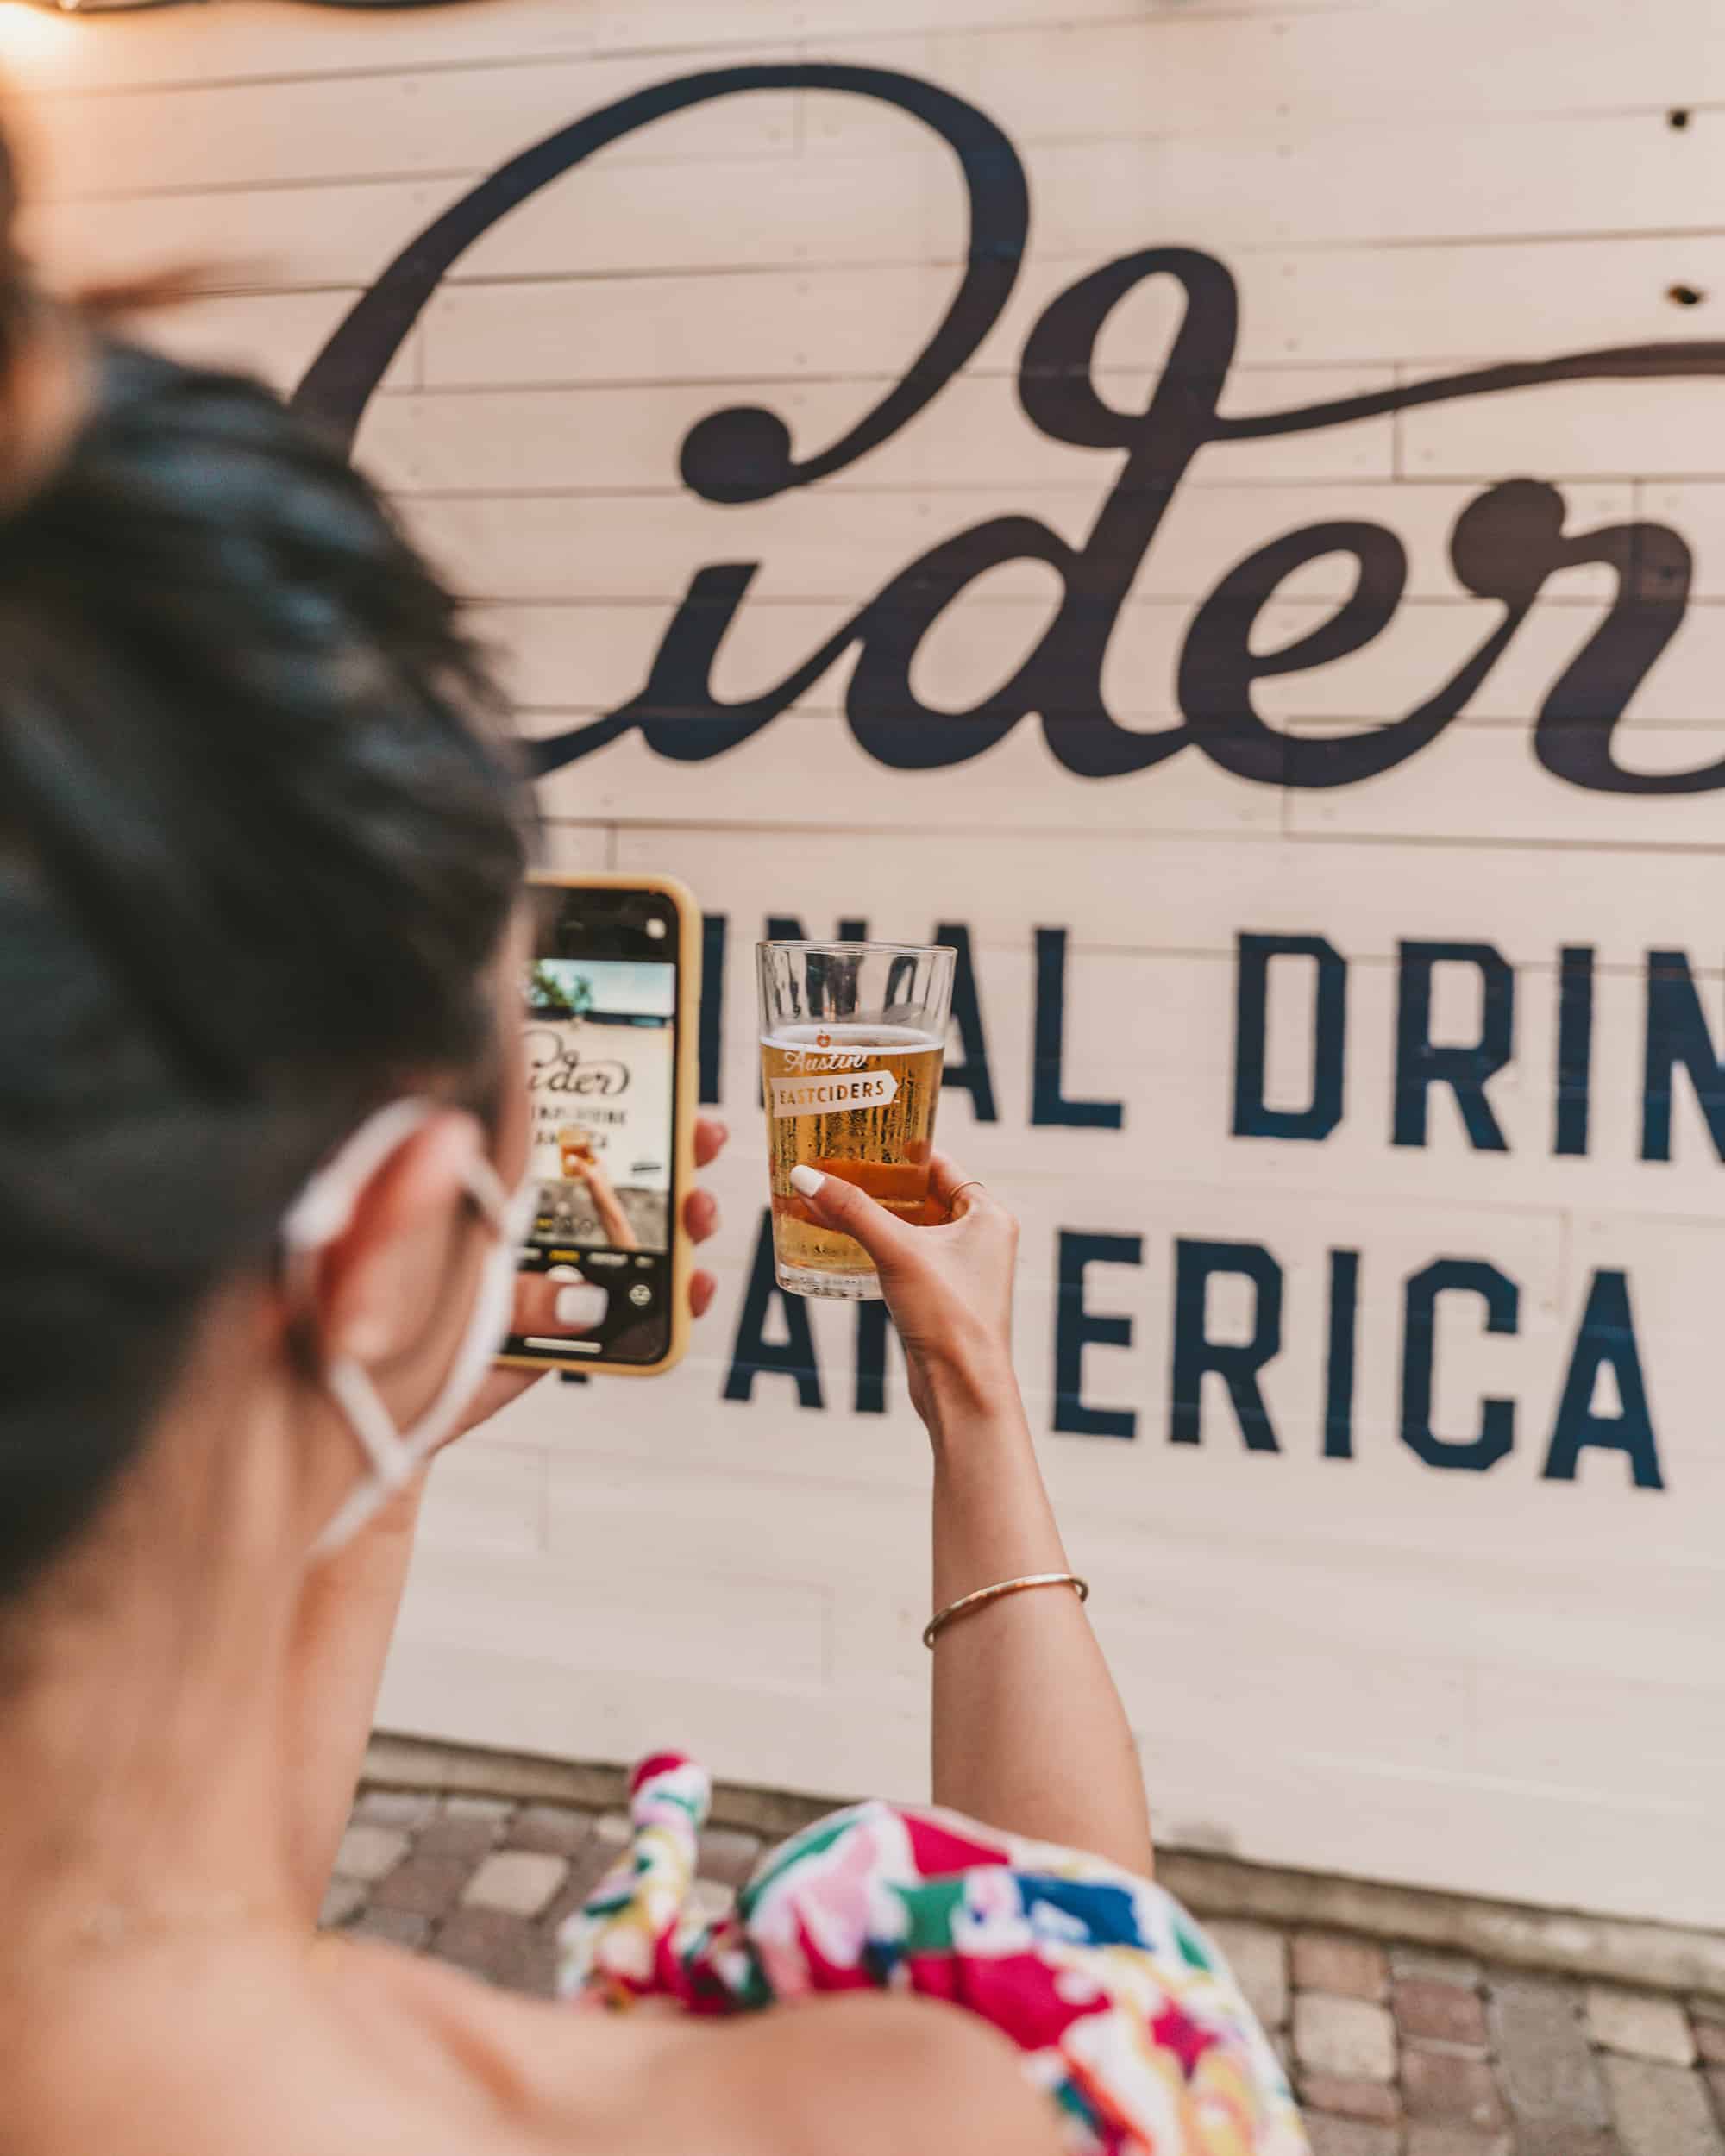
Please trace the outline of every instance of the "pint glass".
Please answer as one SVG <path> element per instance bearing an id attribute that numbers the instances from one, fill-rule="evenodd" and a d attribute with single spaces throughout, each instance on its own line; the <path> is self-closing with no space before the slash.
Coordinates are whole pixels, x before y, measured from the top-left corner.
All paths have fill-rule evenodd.
<path id="1" fill-rule="evenodd" d="M 767 1119 L 776 1277 L 781 1288 L 806 1296 L 875 1300 L 882 1291 L 872 1261 L 855 1239 L 822 1225 L 790 1184 L 790 1170 L 800 1164 L 856 1184 L 900 1217 L 919 1220 L 925 1206 L 956 955 L 952 948 L 867 943 L 780 943 L 758 944 L 763 1100 Z"/>

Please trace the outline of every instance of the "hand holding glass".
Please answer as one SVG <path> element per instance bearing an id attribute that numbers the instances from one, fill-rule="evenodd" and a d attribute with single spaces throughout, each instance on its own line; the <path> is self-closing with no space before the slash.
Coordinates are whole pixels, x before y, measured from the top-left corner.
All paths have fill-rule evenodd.
<path id="1" fill-rule="evenodd" d="M 882 1293 L 873 1262 L 855 1239 L 821 1225 L 790 1183 L 790 1171 L 800 1164 L 855 1184 L 903 1219 L 920 1221 L 925 1211 L 956 954 L 950 947 L 861 943 L 762 943 L 758 950 L 764 1104 L 767 1118 L 776 1277 L 781 1289 L 807 1296 L 875 1300 Z"/>

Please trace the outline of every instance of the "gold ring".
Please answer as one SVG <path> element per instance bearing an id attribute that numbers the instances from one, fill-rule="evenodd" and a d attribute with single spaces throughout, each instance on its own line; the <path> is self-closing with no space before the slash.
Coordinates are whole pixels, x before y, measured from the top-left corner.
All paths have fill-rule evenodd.
<path id="1" fill-rule="evenodd" d="M 949 1219 L 953 1217 L 953 1209 L 957 1197 L 965 1190 L 970 1188 L 987 1188 L 980 1179 L 969 1179 L 956 1188 L 950 1194 L 947 1202 L 947 1209 Z"/>

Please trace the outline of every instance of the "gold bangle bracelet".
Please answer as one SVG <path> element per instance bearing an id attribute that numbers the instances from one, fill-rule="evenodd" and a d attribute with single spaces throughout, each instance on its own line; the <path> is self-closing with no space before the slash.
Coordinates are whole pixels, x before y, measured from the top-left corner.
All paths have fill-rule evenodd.
<path id="1" fill-rule="evenodd" d="M 1070 1572 L 1051 1572 L 1021 1576 L 977 1589 L 953 1601 L 931 1619 L 922 1635 L 924 1646 L 932 1650 L 940 1632 L 956 1619 L 981 1608 L 995 1601 L 1027 1589 L 1056 1586 L 1071 1586 L 1076 1592 L 1081 1603 L 1088 1601 L 1089 1590 L 1088 1582 Z"/>

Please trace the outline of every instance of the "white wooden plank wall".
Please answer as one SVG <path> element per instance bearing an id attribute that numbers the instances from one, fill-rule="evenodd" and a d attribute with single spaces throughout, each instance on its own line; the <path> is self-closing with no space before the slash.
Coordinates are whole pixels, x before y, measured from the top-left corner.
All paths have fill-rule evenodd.
<path id="1" fill-rule="evenodd" d="M 1132 776 L 1076 777 L 1029 718 L 973 761 L 904 772 L 867 755 L 846 726 L 847 654 L 756 736 L 712 761 L 667 761 L 631 732 L 544 782 L 559 861 L 681 872 L 724 920 L 721 1294 L 686 1368 L 663 1382 L 545 1388 L 442 1467 L 385 1707 L 397 1728 L 591 1758 L 683 1742 L 728 1777 L 834 1792 L 922 1790 L 925 1454 L 889 1357 L 884 1413 L 857 1411 L 854 1315 L 806 1309 L 819 1376 L 763 1370 L 742 1401 L 737 1366 L 788 1338 L 777 1306 L 751 1348 L 743 1315 L 761 1207 L 750 948 L 769 914 L 919 938 L 944 922 L 969 928 L 997 1119 L 950 1093 L 944 1138 L 1023 1213 L 1022 1369 L 1051 1476 L 1138 1731 L 1165 1838 L 1261 1859 L 1680 1921 L 1725 1924 L 1716 1822 L 1725 1797 L 1725 1456 L 1718 1434 L 1722 1165 L 1690 1082 L 1677 1075 L 1670 1160 L 1642 1159 L 1648 952 L 1685 952 L 1716 1044 L 1725 1044 L 1720 794 L 1589 790 L 1534 759 L 1534 718 L 1614 604 L 1615 574 L 1586 561 L 1555 571 L 1498 666 L 1435 743 L 1377 778 L 1314 790 L 1248 782 L 1192 747 Z M 861 97 L 794 87 L 727 98 L 645 128 L 494 225 L 444 279 L 370 402 L 357 452 L 471 597 L 535 736 L 560 736 L 638 692 L 690 577 L 718 561 L 760 565 L 713 669 L 718 697 L 745 699 L 786 676 L 925 548 L 994 517 L 1031 516 L 1082 546 L 1123 461 L 1038 432 L 1017 399 L 1025 337 L 1059 293 L 1118 254 L 1176 245 L 1220 256 L 1240 290 L 1228 417 L 1380 394 L 1467 368 L 1721 335 L 1725 317 L 1725 30 L 1704 0 L 521 0 L 374 14 L 230 1 L 82 22 L 9 12 L 0 38 L 37 149 L 40 244 L 68 274 L 185 257 L 223 266 L 226 285 L 160 333 L 189 356 L 243 361 L 290 388 L 394 254 L 517 150 L 609 102 L 712 66 L 820 60 L 904 72 L 971 100 L 1007 132 L 1029 171 L 1032 235 L 1017 290 L 961 373 L 899 434 L 823 483 L 741 508 L 699 501 L 678 478 L 681 441 L 711 411 L 756 403 L 783 415 L 801 456 L 835 441 L 898 379 L 951 299 L 965 235 L 954 160 L 906 116 Z M 1524 477 L 1561 489 L 1570 534 L 1652 519 L 1693 551 L 1687 616 L 1635 693 L 1615 747 L 1628 770 L 1679 774 L 1725 755 L 1725 374 L 1561 382 L 1202 448 L 1124 595 L 1102 680 L 1115 721 L 1142 734 L 1179 725 L 1178 661 L 1196 609 L 1246 555 L 1314 522 L 1380 524 L 1406 549 L 1407 592 L 1383 633 L 1348 656 L 1257 683 L 1258 712 L 1299 743 L 1400 720 L 1453 674 L 1502 615 L 1457 577 L 1449 536 L 1484 490 Z M 1237 937 L 1322 936 L 1349 962 L 1343 1115 L 1323 1143 L 1233 1135 Z M 1514 1056 L 1486 1088 L 1508 1150 L 1478 1150 L 1440 1087 L 1423 1145 L 1392 1144 L 1400 948 L 1415 941 L 1493 944 L 1515 969 Z M 1256 1244 L 1281 1269 L 1283 1345 L 1261 1375 L 1278 1453 L 1246 1450 L 1220 1378 L 1202 1381 L 1201 1444 L 1170 1444 L 1179 1244 Z M 1632 1488 L 1627 1455 L 1596 1445 L 1554 1479 L 1546 1457 L 1591 1284 L 1625 1276 L 1663 1489 Z M 1061 588 L 1046 564 L 1016 561 L 977 580 L 924 640 L 911 680 L 930 710 L 963 711 L 1008 678 L 1047 630 Z M 1513 1402 L 1513 1449 L 1487 1472 L 1435 1469 L 1403 1440 L 1404 1283 L 1439 1259 L 1484 1262 L 1516 1285 L 1515 1330 L 1488 1332 L 1477 1298 L 1446 1297 L 1435 1316 L 1433 1429 L 1464 1439 L 1487 1396 Z M 1136 1418 L 1132 1438 L 1057 1432 L 1060 1238 L 1095 1237 L 1083 1307 L 1131 1330 L 1082 1352 L 1082 1404 Z M 1038 929 L 1065 930 L 1064 1094 L 1122 1105 L 1118 1130 L 1032 1122 Z M 1133 291 L 1097 341 L 1098 387 L 1116 411 L 1141 409 L 1180 323 L 1166 278 Z M 1596 953 L 1587 1151 L 1555 1150 L 1560 962 L 1570 946 Z M 1314 1049 L 1307 960 L 1273 975 L 1265 1085 L 1271 1106 L 1308 1099 Z M 1353 587 L 1353 563 L 1332 554 L 1282 584 L 1251 633 L 1262 654 L 1320 630 Z M 1333 1252 L 1358 1257 L 1351 1458 L 1324 1454 Z M 1480 1037 L 1477 968 L 1437 968 L 1433 1040 Z M 1249 1339 L 1251 1300 L 1239 1277 L 1210 1282 L 1210 1337 Z M 1591 1411 L 1624 1407 L 1608 1369 Z"/>

